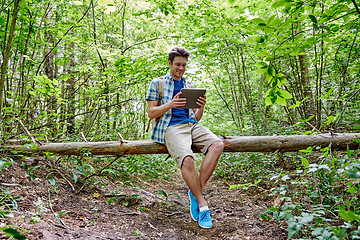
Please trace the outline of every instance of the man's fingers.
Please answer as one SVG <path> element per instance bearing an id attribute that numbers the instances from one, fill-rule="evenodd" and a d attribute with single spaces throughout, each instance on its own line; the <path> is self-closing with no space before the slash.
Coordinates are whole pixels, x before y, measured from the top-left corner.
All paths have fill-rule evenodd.
<path id="1" fill-rule="evenodd" d="M 176 100 L 178 101 L 175 101 L 176 106 L 184 106 L 186 103 L 186 99 L 184 98 L 180 98 L 178 99 Z"/>
<path id="2" fill-rule="evenodd" d="M 177 93 L 174 97 L 175 98 L 179 98 L 179 96 L 183 93 L 181 92 Z"/>

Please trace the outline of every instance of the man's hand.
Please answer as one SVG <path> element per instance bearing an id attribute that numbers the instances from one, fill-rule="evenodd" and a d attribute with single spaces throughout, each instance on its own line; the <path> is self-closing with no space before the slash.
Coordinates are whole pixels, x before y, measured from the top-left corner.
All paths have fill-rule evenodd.
<path id="1" fill-rule="evenodd" d="M 206 96 L 205 95 L 201 97 L 200 96 L 197 100 L 197 103 L 200 107 L 201 108 L 203 109 L 205 107 L 206 101 Z"/>
<path id="2" fill-rule="evenodd" d="M 184 106 L 186 103 L 186 98 L 180 98 L 180 96 L 182 93 L 183 92 L 179 92 L 179 93 L 175 95 L 173 99 L 171 101 L 171 108 L 175 108 Z"/>

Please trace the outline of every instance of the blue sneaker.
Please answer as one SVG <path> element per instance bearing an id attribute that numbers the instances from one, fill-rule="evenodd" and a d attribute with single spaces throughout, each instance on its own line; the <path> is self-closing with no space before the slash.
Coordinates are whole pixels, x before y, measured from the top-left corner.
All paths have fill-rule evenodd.
<path id="1" fill-rule="evenodd" d="M 190 190 L 189 189 L 188 193 L 190 200 L 190 212 L 191 216 L 194 221 L 198 221 L 199 217 L 199 206 L 197 201 L 193 194 L 192 194 Z"/>
<path id="2" fill-rule="evenodd" d="M 199 223 L 200 227 L 205 228 L 212 228 L 212 221 L 210 216 L 210 212 L 209 210 L 206 210 L 199 212 Z"/>

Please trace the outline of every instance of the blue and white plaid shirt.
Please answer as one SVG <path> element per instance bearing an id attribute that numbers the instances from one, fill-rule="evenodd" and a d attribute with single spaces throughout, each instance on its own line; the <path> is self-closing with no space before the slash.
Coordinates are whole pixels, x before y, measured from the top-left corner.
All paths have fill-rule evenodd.
<path id="1" fill-rule="evenodd" d="M 157 121 L 154 127 L 151 139 L 157 142 L 164 144 L 165 142 L 165 133 L 171 119 L 172 115 L 171 109 L 161 116 L 159 121 Z M 173 97 L 174 85 L 174 80 L 169 73 L 164 77 L 164 90 L 163 97 L 161 101 L 161 105 L 162 105 L 171 101 Z M 155 78 L 150 84 L 146 96 L 146 100 L 152 100 L 159 101 L 159 78 Z M 196 120 L 195 114 L 192 109 L 189 109 L 189 118 Z M 190 88 L 190 87 L 185 80 L 185 78 L 181 78 L 183 79 L 185 88 Z"/>

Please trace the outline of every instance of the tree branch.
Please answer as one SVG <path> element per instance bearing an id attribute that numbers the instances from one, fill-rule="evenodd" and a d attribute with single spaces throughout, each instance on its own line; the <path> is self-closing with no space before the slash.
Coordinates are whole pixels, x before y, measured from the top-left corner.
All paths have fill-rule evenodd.
<path id="1" fill-rule="evenodd" d="M 168 36 L 166 37 L 157 37 L 150 39 L 146 40 L 136 43 L 133 44 L 129 46 L 122 51 L 122 55 L 123 54 L 128 50 L 133 47 L 137 45 L 141 45 L 141 44 L 157 40 L 162 39 L 169 37 L 176 38 L 181 38 L 178 36 Z"/>
<path id="2" fill-rule="evenodd" d="M 87 14 L 90 9 L 91 5 L 91 3 L 90 2 L 89 6 L 83 15 L 76 23 L 68 29 L 65 33 L 56 43 L 50 50 L 46 55 L 40 64 L 37 70 L 35 75 L 39 75 L 38 74 L 42 65 L 50 55 L 52 52 L 57 46 L 71 30 L 73 30 L 75 26 L 81 22 Z"/>
<path id="3" fill-rule="evenodd" d="M 360 14 L 360 12 L 359 8 L 356 3 L 355 0 L 352 0 L 353 3 L 355 7 L 357 12 Z"/>

